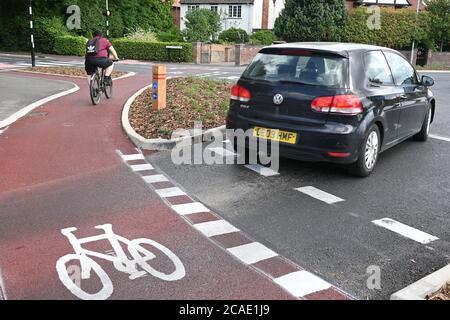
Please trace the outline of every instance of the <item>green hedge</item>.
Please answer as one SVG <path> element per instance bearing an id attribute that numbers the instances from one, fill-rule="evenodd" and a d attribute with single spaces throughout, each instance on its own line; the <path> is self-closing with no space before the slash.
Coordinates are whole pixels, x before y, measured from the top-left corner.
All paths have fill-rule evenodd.
<path id="1" fill-rule="evenodd" d="M 219 34 L 219 41 L 229 43 L 247 43 L 249 40 L 249 36 L 245 30 L 239 28 L 235 28 L 233 27 L 224 31 Z"/>
<path id="2" fill-rule="evenodd" d="M 87 39 L 81 36 L 61 36 L 56 38 L 55 37 L 54 46 L 54 53 L 61 55 L 65 55 L 84 56 L 86 51 L 86 43 Z"/>
<path id="3" fill-rule="evenodd" d="M 125 39 L 117 39 L 112 41 L 112 43 L 120 58 L 141 60 L 160 61 L 185 62 L 191 62 L 193 58 L 192 54 L 193 48 L 191 43 L 167 42 L 151 42 L 133 41 Z M 169 56 L 169 50 L 166 49 L 166 46 L 182 46 L 182 50 L 171 50 L 170 57 Z"/>
<path id="4" fill-rule="evenodd" d="M 417 29 L 415 28 L 416 20 L 416 13 L 414 9 L 401 9 L 381 8 L 381 28 L 377 30 L 370 30 L 367 25 L 368 18 L 374 13 L 368 13 L 366 8 L 357 8 L 359 9 L 350 10 L 347 17 L 346 22 L 342 31 L 343 41 L 350 42 L 374 44 L 399 49 L 404 49 L 409 48 L 413 39 L 415 39 L 426 44 L 429 36 L 428 15 L 426 12 L 421 12 L 417 21 Z"/>

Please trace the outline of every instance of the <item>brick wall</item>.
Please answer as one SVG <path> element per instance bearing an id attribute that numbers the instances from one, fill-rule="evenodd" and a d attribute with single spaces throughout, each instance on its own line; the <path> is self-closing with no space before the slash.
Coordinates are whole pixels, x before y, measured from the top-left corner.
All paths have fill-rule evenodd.
<path id="1" fill-rule="evenodd" d="M 432 52 L 431 49 L 428 53 L 428 55 L 427 66 L 436 65 L 450 67 L 450 52 Z"/>
<path id="2" fill-rule="evenodd" d="M 235 62 L 235 46 L 233 45 L 220 45 L 214 44 L 212 45 L 211 46 L 211 63 Z"/>
<path id="3" fill-rule="evenodd" d="M 263 0 L 262 17 L 262 21 L 261 28 L 264 29 L 268 29 L 269 17 L 269 1 L 271 0 Z"/>
<path id="4" fill-rule="evenodd" d="M 235 54 L 235 65 L 239 66 L 243 65 L 246 65 L 250 63 L 254 57 L 264 46 L 260 46 L 248 45 L 238 44 L 240 45 L 236 45 Z"/>

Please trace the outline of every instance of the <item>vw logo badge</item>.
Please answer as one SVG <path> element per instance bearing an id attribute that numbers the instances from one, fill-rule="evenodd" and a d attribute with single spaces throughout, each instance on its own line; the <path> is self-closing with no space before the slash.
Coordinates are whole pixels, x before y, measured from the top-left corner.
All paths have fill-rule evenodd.
<path id="1" fill-rule="evenodd" d="M 276 94 L 273 98 L 273 100 L 274 104 L 279 105 L 283 102 L 284 99 L 282 95 L 280 94 Z"/>

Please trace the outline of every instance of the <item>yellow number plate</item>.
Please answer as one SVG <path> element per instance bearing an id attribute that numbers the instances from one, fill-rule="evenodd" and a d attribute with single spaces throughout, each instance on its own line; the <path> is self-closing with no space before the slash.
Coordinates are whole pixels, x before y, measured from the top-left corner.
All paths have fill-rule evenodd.
<path id="1" fill-rule="evenodd" d="M 254 127 L 253 130 L 253 136 L 255 137 L 278 141 L 291 144 L 295 144 L 297 140 L 297 134 L 292 132 L 283 131 L 276 129 L 271 129 L 260 127 Z"/>

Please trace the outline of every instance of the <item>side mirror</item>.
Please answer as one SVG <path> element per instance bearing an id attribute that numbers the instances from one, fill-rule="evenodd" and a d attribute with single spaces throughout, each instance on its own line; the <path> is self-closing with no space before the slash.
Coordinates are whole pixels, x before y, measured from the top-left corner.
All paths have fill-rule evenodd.
<path id="1" fill-rule="evenodd" d="M 422 75 L 421 81 L 422 85 L 429 87 L 433 86 L 434 84 L 434 79 L 428 76 L 424 75 L 423 77 Z"/>

